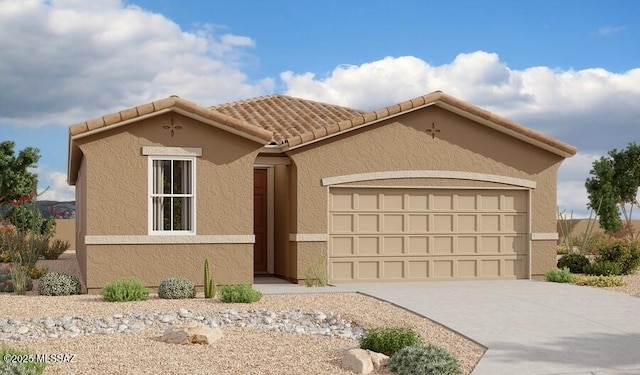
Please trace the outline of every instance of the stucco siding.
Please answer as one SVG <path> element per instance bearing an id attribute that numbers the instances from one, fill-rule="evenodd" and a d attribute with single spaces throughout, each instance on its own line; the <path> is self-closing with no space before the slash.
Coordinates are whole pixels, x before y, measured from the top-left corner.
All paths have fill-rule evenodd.
<path id="1" fill-rule="evenodd" d="M 274 168 L 274 233 L 274 274 L 290 278 L 289 269 L 289 203 L 290 199 L 289 188 L 288 167 L 284 165 L 276 165 Z"/>
<path id="2" fill-rule="evenodd" d="M 87 288 L 90 293 L 98 292 L 105 284 L 124 277 L 137 277 L 145 285 L 155 289 L 166 277 L 181 277 L 189 279 L 199 287 L 203 286 L 204 259 L 209 259 L 211 267 L 211 273 L 216 284 L 240 283 L 253 281 L 253 244 L 164 244 L 160 245 L 88 245 L 87 253 L 88 275 L 89 275 Z"/>

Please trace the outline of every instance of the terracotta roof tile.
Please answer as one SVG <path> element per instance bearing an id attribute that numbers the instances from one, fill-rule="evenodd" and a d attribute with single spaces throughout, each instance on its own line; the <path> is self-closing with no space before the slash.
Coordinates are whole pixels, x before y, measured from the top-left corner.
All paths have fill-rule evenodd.
<path id="1" fill-rule="evenodd" d="M 305 134 L 305 139 L 309 138 L 308 132 L 314 138 L 313 134 L 316 129 L 335 129 L 335 124 L 363 113 L 362 111 L 349 108 L 281 95 L 270 95 L 261 97 L 214 106 L 211 108 L 216 111 L 263 128 L 272 132 L 275 143 L 282 143 L 287 139 L 290 145 L 298 135 Z M 322 130 L 316 134 L 327 134 L 327 130 Z"/>

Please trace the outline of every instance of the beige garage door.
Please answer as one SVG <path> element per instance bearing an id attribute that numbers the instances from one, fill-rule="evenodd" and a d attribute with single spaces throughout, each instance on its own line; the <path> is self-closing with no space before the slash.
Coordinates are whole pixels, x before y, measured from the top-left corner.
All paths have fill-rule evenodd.
<path id="1" fill-rule="evenodd" d="M 379 188 L 331 188 L 330 193 L 329 218 L 330 236 L 329 263 L 330 279 L 335 282 L 346 281 L 483 279 L 511 279 L 528 277 L 528 206 L 527 191 L 517 190 L 417 189 Z"/>

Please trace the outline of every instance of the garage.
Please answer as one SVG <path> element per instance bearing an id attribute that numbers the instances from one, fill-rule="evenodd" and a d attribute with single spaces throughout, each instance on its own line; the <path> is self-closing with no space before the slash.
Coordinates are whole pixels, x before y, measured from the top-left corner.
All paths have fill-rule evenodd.
<path id="1" fill-rule="evenodd" d="M 331 187 L 329 191 L 329 267 L 330 279 L 334 282 L 357 281 L 407 281 L 473 279 L 520 279 L 529 277 L 529 209 L 529 189 L 415 188 Z"/>

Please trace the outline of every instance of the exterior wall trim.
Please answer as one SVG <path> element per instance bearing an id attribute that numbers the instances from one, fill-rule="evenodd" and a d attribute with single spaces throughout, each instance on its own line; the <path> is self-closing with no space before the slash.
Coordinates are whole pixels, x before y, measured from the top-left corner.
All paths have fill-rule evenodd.
<path id="1" fill-rule="evenodd" d="M 530 188 L 536 188 L 536 182 L 531 180 L 521 179 L 512 177 L 488 174 L 470 172 L 454 171 L 422 170 L 402 170 L 398 171 L 388 171 L 354 174 L 322 178 L 322 186 L 328 186 L 353 182 L 390 179 L 409 178 L 441 178 L 482 181 L 500 183 Z"/>
<path id="2" fill-rule="evenodd" d="M 277 156 L 257 156 L 255 163 L 256 166 L 266 166 L 285 165 L 289 165 L 291 164 L 291 160 L 287 157 Z"/>
<path id="3" fill-rule="evenodd" d="M 557 233 L 531 233 L 531 240 L 535 241 L 538 240 L 553 240 L 557 241 L 559 237 Z"/>
<path id="4" fill-rule="evenodd" d="M 156 236 L 138 235 L 87 235 L 85 238 L 85 245 L 109 245 L 132 244 L 251 244 L 255 243 L 255 235 L 160 235 Z"/>
<path id="5" fill-rule="evenodd" d="M 202 148 L 184 147 L 164 147 L 146 146 L 142 146 L 142 155 L 151 156 L 198 156 L 196 157 L 202 156 Z"/>
<path id="6" fill-rule="evenodd" d="M 306 234 L 294 233 L 290 233 L 289 236 L 289 240 L 295 242 L 325 242 L 329 240 L 329 235 L 324 233 L 314 234 Z"/>

